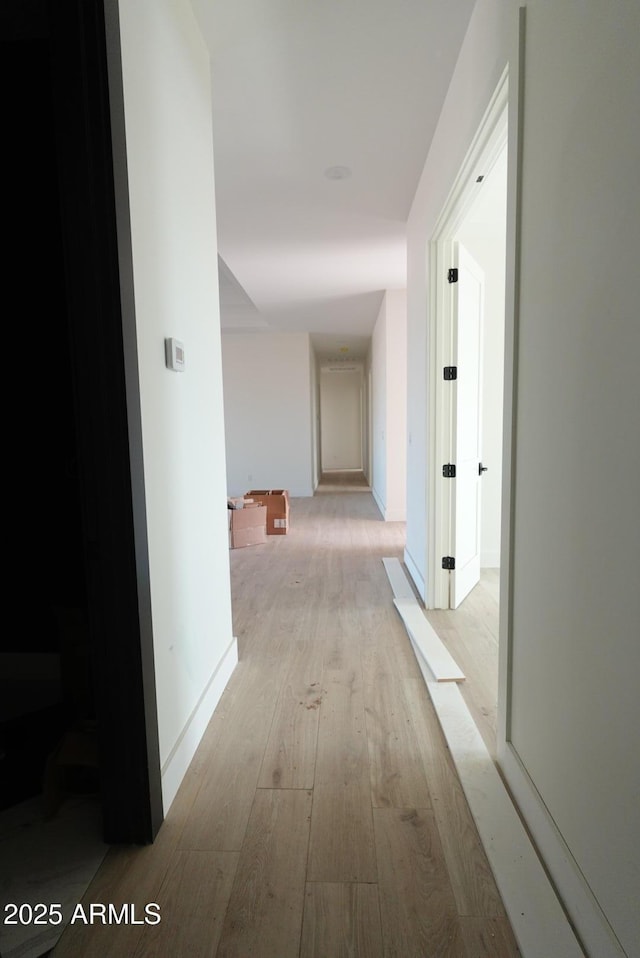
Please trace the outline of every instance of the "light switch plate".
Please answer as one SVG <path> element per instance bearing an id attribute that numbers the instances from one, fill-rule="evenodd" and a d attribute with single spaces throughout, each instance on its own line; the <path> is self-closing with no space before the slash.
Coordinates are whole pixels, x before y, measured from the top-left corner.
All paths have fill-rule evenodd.
<path id="1" fill-rule="evenodd" d="M 179 372 L 184 370 L 185 362 L 184 346 L 183 343 L 174 338 L 165 338 L 165 360 L 167 368 Z"/>

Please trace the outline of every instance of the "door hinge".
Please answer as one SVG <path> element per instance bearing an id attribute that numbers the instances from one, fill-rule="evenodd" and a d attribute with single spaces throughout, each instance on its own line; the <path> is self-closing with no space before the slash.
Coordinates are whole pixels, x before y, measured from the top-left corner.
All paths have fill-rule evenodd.
<path id="1" fill-rule="evenodd" d="M 458 282 L 458 268 L 449 268 L 447 275 L 448 283 L 450 284 Z"/>
<path id="2" fill-rule="evenodd" d="M 446 570 L 455 570 L 455 557 L 448 556 L 444 556 L 442 559 L 442 568 Z"/>
<path id="3" fill-rule="evenodd" d="M 456 464 L 445 464 L 442 468 L 442 474 L 444 478 L 456 478 Z"/>
<path id="4" fill-rule="evenodd" d="M 445 381 L 450 381 L 457 380 L 457 366 L 444 366 L 444 373 L 443 377 Z"/>

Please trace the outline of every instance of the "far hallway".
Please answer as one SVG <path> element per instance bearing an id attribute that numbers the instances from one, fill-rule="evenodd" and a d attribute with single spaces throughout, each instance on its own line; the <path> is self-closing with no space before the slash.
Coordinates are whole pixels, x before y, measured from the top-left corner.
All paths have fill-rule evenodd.
<path id="1" fill-rule="evenodd" d="M 325 492 L 312 498 L 292 499 L 290 533 L 269 538 L 265 545 L 231 551 L 233 611 L 240 660 L 153 847 L 112 849 L 84 898 L 88 902 L 160 903 L 160 925 L 69 927 L 54 952 L 55 958 L 199 956 L 226 958 L 515 958 L 520 954 L 406 633 L 395 608 L 381 557 L 403 555 L 405 524 L 382 522 L 370 492 Z M 431 621 L 469 673 L 465 695 L 490 745 L 495 726 L 497 588 L 495 575 L 484 580 L 459 612 L 430 614 Z M 481 653 L 474 663 L 473 648 L 477 642 Z"/>

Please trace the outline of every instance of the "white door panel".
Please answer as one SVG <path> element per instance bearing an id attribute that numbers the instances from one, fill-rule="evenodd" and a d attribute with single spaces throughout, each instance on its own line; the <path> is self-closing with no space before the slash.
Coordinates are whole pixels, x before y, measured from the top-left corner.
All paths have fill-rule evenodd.
<path id="1" fill-rule="evenodd" d="M 451 499 L 452 509 L 451 535 L 456 567 L 451 572 L 450 606 L 456 609 L 480 578 L 481 464 L 481 404 L 482 332 L 484 294 L 484 273 L 461 244 L 454 242 L 454 262 L 458 270 L 458 283 L 452 284 L 453 306 L 453 342 L 457 379 L 454 384 L 453 414 L 452 461 L 456 466 L 456 476 L 453 482 Z"/>

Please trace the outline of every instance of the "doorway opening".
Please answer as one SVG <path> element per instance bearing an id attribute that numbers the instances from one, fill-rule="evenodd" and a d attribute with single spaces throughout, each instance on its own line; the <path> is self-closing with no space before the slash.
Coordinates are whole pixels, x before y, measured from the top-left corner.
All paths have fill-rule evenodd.
<path id="1" fill-rule="evenodd" d="M 319 433 L 320 461 L 320 481 L 318 487 L 337 484 L 362 488 L 369 486 L 365 476 L 366 426 L 366 403 L 364 397 L 364 367 L 360 362 L 321 364 L 319 377 L 320 427 Z"/>
<path id="2" fill-rule="evenodd" d="M 469 680 L 460 690 L 491 755 L 496 759 L 498 738 L 502 624 L 506 623 L 500 577 L 508 581 L 507 525 L 502 503 L 510 485 L 509 461 L 503 453 L 509 407 L 503 404 L 509 371 L 509 341 L 506 335 L 507 265 L 510 258 L 507 243 L 508 71 L 505 70 L 434 230 L 430 246 L 431 303 L 429 329 L 429 382 L 428 563 L 426 590 L 427 617 L 437 632 L 444 628 L 451 653 Z"/>
<path id="3" fill-rule="evenodd" d="M 68 918 L 81 888 L 88 886 L 111 842 L 151 842 L 162 820 L 148 579 L 142 463 L 136 385 L 127 369 L 122 304 L 127 289 L 117 269 L 124 260 L 124 243 L 117 243 L 112 130 L 125 124 L 112 124 L 104 2 L 97 0 L 79 6 L 65 5 L 50 18 L 47 5 L 33 0 L 8 7 L 3 38 L 4 118 L 8 131 L 5 179 L 12 184 L 4 205 L 12 260 L 8 273 L 28 341 L 25 369 L 8 423 L 8 531 L 11 555 L 9 589 L 15 615 L 0 648 L 0 822 L 5 900 L 27 901 L 36 883 L 41 900 L 59 902 Z M 4 934 L 3 951 L 38 955 L 55 944 L 64 922 L 44 928 L 20 923 Z"/>
<path id="4" fill-rule="evenodd" d="M 428 607 L 436 609 L 457 609 L 483 576 L 497 582 L 500 563 L 504 356 L 507 166 L 507 122 L 508 78 L 505 72 L 436 227 L 431 244 L 432 306 L 430 331 L 431 379 L 430 402 L 429 555 Z"/>

